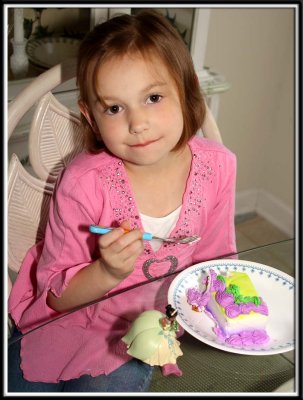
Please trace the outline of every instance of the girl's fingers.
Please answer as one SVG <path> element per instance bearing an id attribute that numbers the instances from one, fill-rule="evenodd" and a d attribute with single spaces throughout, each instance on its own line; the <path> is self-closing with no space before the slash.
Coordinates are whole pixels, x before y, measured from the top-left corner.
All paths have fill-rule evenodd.
<path id="1" fill-rule="evenodd" d="M 105 248 L 100 248 L 101 257 L 107 268 L 109 272 L 115 276 L 124 277 L 123 279 L 131 273 L 134 269 L 134 265 L 137 258 L 144 250 L 144 246 L 142 238 L 142 234 L 139 230 L 121 234 L 123 235 L 117 238 L 112 244 Z M 110 235 L 107 234 L 103 236 Z"/>
<path id="2" fill-rule="evenodd" d="M 143 242 L 142 240 L 137 240 L 133 242 L 132 242 L 119 253 L 119 256 L 122 262 L 128 262 L 128 260 L 132 260 L 135 261 L 138 256 L 144 251 L 144 247 Z"/>
<path id="3" fill-rule="evenodd" d="M 130 231 L 131 230 L 131 226 L 129 221 L 125 220 L 126 221 L 122 221 L 120 225 L 120 227 L 121 227 L 127 231 Z"/>
<path id="4" fill-rule="evenodd" d="M 121 253 L 121 260 L 124 266 L 125 265 L 131 265 L 132 267 L 132 271 L 134 268 L 135 262 L 139 255 L 143 252 L 144 248 L 145 247 L 140 247 L 136 251 L 129 253 L 131 252 L 125 252 Z"/>
<path id="5" fill-rule="evenodd" d="M 139 241 L 137 242 L 142 242 L 142 233 L 138 230 L 133 230 L 131 231 L 126 233 L 118 238 L 115 242 L 111 244 L 111 248 L 114 252 L 119 253 L 123 251 L 127 248 L 134 242 Z"/>
<path id="6" fill-rule="evenodd" d="M 142 240 L 142 232 L 138 229 L 127 232 L 121 226 L 108 233 L 99 237 L 98 242 L 101 249 L 107 249 L 111 248 L 111 250 L 117 253 L 121 252 L 125 248 L 135 241 Z"/>
<path id="7" fill-rule="evenodd" d="M 114 229 L 110 232 L 99 236 L 98 243 L 100 247 L 100 248 L 105 249 L 112 245 L 113 243 L 125 234 L 125 230 L 123 228 L 119 227 Z"/>

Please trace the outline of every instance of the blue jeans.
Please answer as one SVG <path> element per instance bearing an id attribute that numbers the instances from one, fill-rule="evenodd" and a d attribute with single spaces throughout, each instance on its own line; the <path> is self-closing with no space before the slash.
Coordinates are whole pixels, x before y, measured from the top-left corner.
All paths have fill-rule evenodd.
<path id="1" fill-rule="evenodd" d="M 138 360 L 133 359 L 123 365 L 108 375 L 101 375 L 94 377 L 87 375 L 82 375 L 81 377 L 67 381 L 61 381 L 57 383 L 31 382 L 24 379 L 22 371 L 20 367 L 20 345 L 21 339 L 8 347 L 8 393 L 15 392 L 105 392 L 144 392 L 148 391 L 152 376 L 153 367 Z M 20 335 L 20 332 L 15 332 L 14 336 Z"/>

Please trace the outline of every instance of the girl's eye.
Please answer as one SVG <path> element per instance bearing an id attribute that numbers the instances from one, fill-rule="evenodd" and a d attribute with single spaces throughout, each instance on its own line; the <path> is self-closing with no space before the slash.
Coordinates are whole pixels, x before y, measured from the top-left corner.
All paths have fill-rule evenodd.
<path id="1" fill-rule="evenodd" d="M 121 111 L 121 107 L 118 105 L 114 105 L 109 107 L 104 111 L 108 114 L 112 115 L 116 114 Z"/>
<path id="2" fill-rule="evenodd" d="M 162 96 L 157 94 L 156 94 L 149 96 L 147 102 L 150 103 L 158 103 L 162 98 Z"/>

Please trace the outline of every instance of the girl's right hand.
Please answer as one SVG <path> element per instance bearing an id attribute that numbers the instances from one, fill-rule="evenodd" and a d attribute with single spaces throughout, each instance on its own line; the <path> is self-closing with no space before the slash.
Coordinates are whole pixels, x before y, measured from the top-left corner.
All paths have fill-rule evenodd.
<path id="1" fill-rule="evenodd" d="M 119 227 L 104 235 L 100 235 L 98 242 L 101 258 L 101 267 L 105 269 L 105 271 L 115 279 L 119 281 L 124 279 L 133 272 L 136 259 L 141 254 L 144 249 L 143 241 L 142 237 L 143 233 L 138 229 L 130 230 L 130 226 L 127 221 L 123 221 Z"/>

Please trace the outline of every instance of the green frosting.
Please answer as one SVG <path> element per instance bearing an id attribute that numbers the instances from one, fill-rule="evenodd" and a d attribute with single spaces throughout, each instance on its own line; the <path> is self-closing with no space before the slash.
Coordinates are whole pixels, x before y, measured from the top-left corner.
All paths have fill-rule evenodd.
<path id="1" fill-rule="evenodd" d="M 261 299 L 257 296 L 244 296 L 240 294 L 240 290 L 238 285 L 232 284 L 230 284 L 228 288 L 227 287 L 226 292 L 232 294 L 234 297 L 234 301 L 236 304 L 249 303 L 253 303 L 256 305 L 260 305 L 261 303 Z"/>
<path id="2" fill-rule="evenodd" d="M 226 292 L 232 294 L 236 299 L 239 295 L 240 297 L 240 291 L 239 286 L 234 284 L 230 284 L 226 290 Z"/>
<path id="3" fill-rule="evenodd" d="M 224 276 L 222 275 L 218 275 L 216 278 L 216 279 L 222 281 L 225 285 L 226 281 L 226 280 Z"/>

